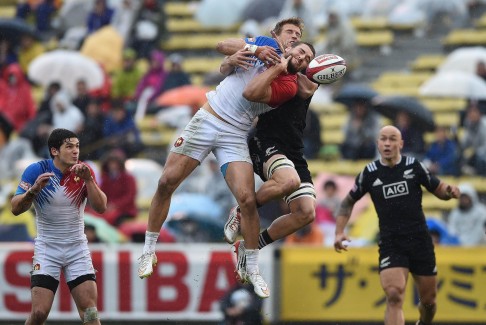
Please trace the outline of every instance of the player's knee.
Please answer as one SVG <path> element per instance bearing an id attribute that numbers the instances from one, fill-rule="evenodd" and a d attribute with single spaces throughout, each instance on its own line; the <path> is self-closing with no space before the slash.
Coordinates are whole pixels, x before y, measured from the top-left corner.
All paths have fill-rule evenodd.
<path id="1" fill-rule="evenodd" d="M 250 191 L 246 191 L 248 192 L 240 192 L 237 199 L 240 209 L 246 210 L 246 208 L 249 208 L 253 206 L 256 206 L 256 200 L 255 193 Z"/>
<path id="2" fill-rule="evenodd" d="M 83 324 L 87 324 L 94 321 L 99 319 L 98 311 L 96 307 L 87 307 L 83 312 Z"/>
<path id="3" fill-rule="evenodd" d="M 163 194 L 173 193 L 176 190 L 178 182 L 172 177 L 166 175 L 162 175 L 162 176 L 159 180 L 157 189 L 158 193 Z"/>
<path id="4" fill-rule="evenodd" d="M 294 213 L 296 217 L 296 219 L 302 227 L 303 226 L 307 225 L 311 223 L 315 220 L 315 210 L 313 206 L 303 206 L 298 208 L 298 210 Z"/>
<path id="5" fill-rule="evenodd" d="M 33 310 L 31 314 L 31 323 L 34 324 L 43 324 L 46 320 L 48 316 L 48 312 L 44 310 L 42 310 L 36 309 L 38 310 Z"/>
<path id="6" fill-rule="evenodd" d="M 394 306 L 401 306 L 403 303 L 403 298 L 404 290 L 395 286 L 391 286 L 386 288 L 385 287 L 385 291 L 387 302 L 388 304 Z"/>
<path id="7" fill-rule="evenodd" d="M 296 178 L 292 177 L 281 183 L 279 183 L 280 186 L 281 196 L 286 196 L 298 190 L 301 184 L 299 178 Z"/>

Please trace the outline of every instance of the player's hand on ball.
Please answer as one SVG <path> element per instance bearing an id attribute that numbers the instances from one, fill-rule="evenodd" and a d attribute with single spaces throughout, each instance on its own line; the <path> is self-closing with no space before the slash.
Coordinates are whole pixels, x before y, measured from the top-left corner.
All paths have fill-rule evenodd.
<path id="1" fill-rule="evenodd" d="M 334 247 L 336 252 L 341 253 L 343 250 L 346 251 L 348 246 L 345 242 L 350 242 L 350 239 L 343 233 L 339 234 L 336 234 L 334 243 Z"/>

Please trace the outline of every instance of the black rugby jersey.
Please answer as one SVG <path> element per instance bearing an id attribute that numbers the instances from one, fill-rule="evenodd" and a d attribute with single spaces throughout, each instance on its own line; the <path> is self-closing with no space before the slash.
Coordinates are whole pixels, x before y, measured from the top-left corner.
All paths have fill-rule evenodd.
<path id="1" fill-rule="evenodd" d="M 424 165 L 413 157 L 402 156 L 400 162 L 392 168 L 384 165 L 378 160 L 369 163 L 364 169 L 356 178 L 354 188 L 348 193 L 353 199 L 358 200 L 369 192 L 379 219 L 380 236 L 384 237 L 392 235 L 405 235 L 425 230 L 427 229 L 424 215 L 422 207 L 422 190 L 421 185 L 425 187 L 429 192 L 434 192 L 440 182 L 438 178 L 430 174 Z"/>
<path id="2" fill-rule="evenodd" d="M 256 130 L 255 136 L 260 139 L 271 139 L 280 144 L 280 146 L 284 151 L 297 152 L 302 153 L 304 148 L 303 139 L 303 131 L 306 125 L 306 116 L 312 96 L 305 100 L 296 95 L 294 98 L 288 101 L 277 108 L 269 111 L 263 114 L 259 115 Z"/>

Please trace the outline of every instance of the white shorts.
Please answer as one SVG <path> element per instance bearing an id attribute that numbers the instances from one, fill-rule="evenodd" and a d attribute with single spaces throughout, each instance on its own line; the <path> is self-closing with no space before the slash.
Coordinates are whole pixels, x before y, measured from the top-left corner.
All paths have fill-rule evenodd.
<path id="1" fill-rule="evenodd" d="M 188 124 L 171 149 L 172 152 L 188 156 L 202 162 L 211 151 L 212 151 L 218 161 L 220 167 L 227 163 L 238 161 L 243 161 L 252 164 L 247 143 L 247 132 L 239 129 L 228 123 L 222 121 L 204 109 L 199 109 Z"/>
<path id="2" fill-rule="evenodd" d="M 88 247 L 87 240 L 72 243 L 55 242 L 36 239 L 34 248 L 33 265 L 31 275 L 48 275 L 59 281 L 61 270 L 63 270 L 66 281 L 69 282 L 76 279 L 81 276 L 89 274 L 95 274 L 90 252 Z"/>

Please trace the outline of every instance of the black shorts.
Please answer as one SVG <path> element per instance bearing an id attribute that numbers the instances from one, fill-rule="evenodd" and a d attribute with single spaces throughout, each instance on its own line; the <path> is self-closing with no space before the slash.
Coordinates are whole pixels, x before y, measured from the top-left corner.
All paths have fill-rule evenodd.
<path id="1" fill-rule="evenodd" d="M 379 271 L 394 267 L 401 267 L 408 268 L 411 273 L 415 275 L 430 276 L 437 275 L 436 259 L 432 240 L 428 232 L 421 231 L 415 234 L 409 235 L 388 236 L 379 240 Z"/>
<path id="2" fill-rule="evenodd" d="M 49 275 L 41 274 L 31 275 L 31 288 L 38 287 L 45 288 L 51 290 L 55 294 L 59 285 L 59 281 L 53 277 Z M 76 286 L 87 281 L 96 281 L 96 274 L 86 274 L 79 277 L 71 281 L 67 282 L 67 284 L 71 292 Z"/>
<path id="3" fill-rule="evenodd" d="M 302 183 L 309 183 L 313 184 L 311 174 L 308 168 L 308 165 L 301 152 L 292 152 L 274 140 L 270 139 L 252 137 L 249 139 L 248 144 L 253 165 L 254 171 L 263 181 L 267 181 L 266 177 L 263 170 L 263 164 L 274 155 L 279 154 L 283 155 L 293 162 Z"/>

